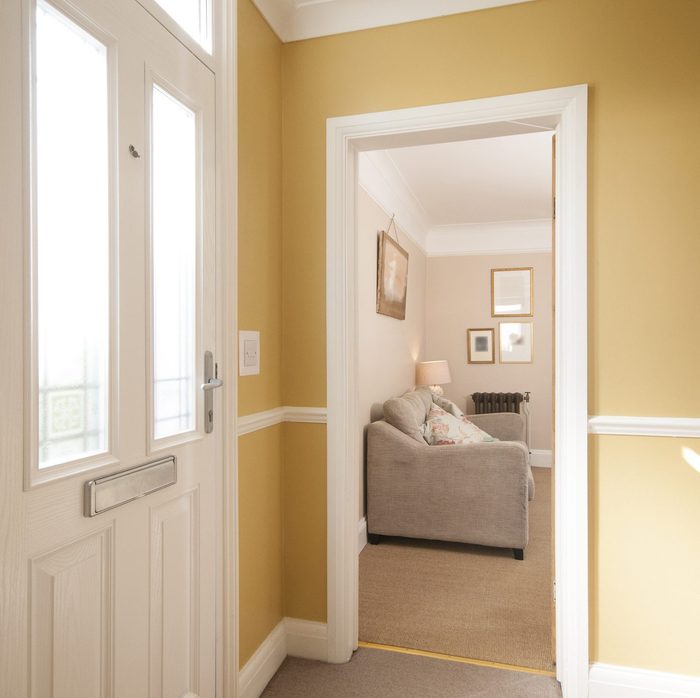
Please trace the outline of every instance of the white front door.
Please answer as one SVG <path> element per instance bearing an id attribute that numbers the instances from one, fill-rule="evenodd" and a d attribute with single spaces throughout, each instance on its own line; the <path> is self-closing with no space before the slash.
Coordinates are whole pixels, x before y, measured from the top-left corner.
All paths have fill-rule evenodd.
<path id="1" fill-rule="evenodd" d="M 215 695 L 216 585 L 222 451 L 221 391 L 213 390 L 217 376 L 214 190 L 214 75 L 134 0 L 4 0 L 0 12 L 1 141 L 0 180 L 2 218 L 0 368 L 0 695 L 15 698 L 190 697 Z"/>

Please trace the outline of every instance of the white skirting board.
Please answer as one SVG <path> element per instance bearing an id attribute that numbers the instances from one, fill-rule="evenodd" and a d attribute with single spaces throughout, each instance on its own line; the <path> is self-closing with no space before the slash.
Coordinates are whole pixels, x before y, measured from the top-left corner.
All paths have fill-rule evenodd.
<path id="1" fill-rule="evenodd" d="M 323 661 L 327 661 L 327 633 L 326 624 L 310 621 L 284 617 L 267 637 L 239 673 L 239 698 L 258 698 L 281 665 L 287 655 Z"/>
<path id="2" fill-rule="evenodd" d="M 287 656 L 287 650 L 285 624 L 284 618 L 267 637 L 241 670 L 239 674 L 238 691 L 239 698 L 258 698 Z"/>
<path id="3" fill-rule="evenodd" d="M 327 627 L 325 623 L 289 618 L 285 618 L 285 623 L 287 643 L 287 654 L 291 656 L 324 661 L 328 660 L 327 647 Z"/>
<path id="4" fill-rule="evenodd" d="M 358 556 L 367 544 L 367 522 L 366 517 L 362 517 L 358 524 Z"/>
<path id="5" fill-rule="evenodd" d="M 537 467 L 552 468 L 552 450 L 544 450 L 532 449 L 530 452 L 530 466 Z"/>
<path id="6" fill-rule="evenodd" d="M 589 680 L 589 698 L 700 698 L 700 678 L 634 668 L 596 663 L 591 666 Z"/>

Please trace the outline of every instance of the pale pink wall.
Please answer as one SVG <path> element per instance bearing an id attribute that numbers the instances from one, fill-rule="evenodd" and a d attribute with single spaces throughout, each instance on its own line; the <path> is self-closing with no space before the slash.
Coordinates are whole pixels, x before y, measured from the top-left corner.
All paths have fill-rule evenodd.
<path id="1" fill-rule="evenodd" d="M 427 259 L 426 341 L 425 360 L 445 359 L 449 361 L 452 383 L 444 386 L 445 395 L 468 412 L 474 411 L 469 395 L 475 392 L 531 392 L 532 449 L 551 450 L 552 426 L 552 270 L 551 253 L 532 254 L 476 255 L 453 257 L 432 257 Z M 498 360 L 498 322 L 509 318 L 491 318 L 490 279 L 491 268 L 534 267 L 534 317 L 520 319 L 534 321 L 534 360 L 532 364 L 500 364 Z M 495 328 L 496 364 L 467 364 L 466 332 L 467 328 Z"/>
<path id="2" fill-rule="evenodd" d="M 387 213 L 360 187 L 358 194 L 357 226 L 358 248 L 359 409 L 361 423 L 365 424 L 382 416 L 381 406 L 385 400 L 414 388 L 415 362 L 421 359 L 424 352 L 425 338 L 426 263 L 426 256 L 399 228 L 400 245 L 409 252 L 406 317 L 404 321 L 376 313 L 377 234 L 381 230 L 386 230 L 389 220 Z"/>
<path id="3" fill-rule="evenodd" d="M 377 236 L 379 230 L 386 230 L 390 216 L 360 187 L 358 191 L 357 224 L 358 252 L 358 330 L 359 352 L 358 392 L 360 423 L 363 427 L 363 433 L 357 435 L 363 442 L 360 454 L 364 452 L 364 431 L 367 424 L 383 417 L 382 406 L 385 401 L 414 387 L 415 363 L 423 357 L 425 345 L 426 256 L 399 228 L 400 245 L 409 252 L 406 317 L 403 321 L 376 313 Z M 364 458 L 358 466 L 360 482 L 359 512 L 361 517 L 364 511 Z"/>

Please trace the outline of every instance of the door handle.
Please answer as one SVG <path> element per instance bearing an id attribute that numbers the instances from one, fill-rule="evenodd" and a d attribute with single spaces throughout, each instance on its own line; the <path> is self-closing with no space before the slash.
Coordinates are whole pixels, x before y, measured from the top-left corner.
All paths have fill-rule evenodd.
<path id="1" fill-rule="evenodd" d="M 218 376 L 218 367 L 213 360 L 213 355 L 211 351 L 205 351 L 204 360 L 204 382 L 201 384 L 201 388 L 204 393 L 204 415 L 205 433 L 212 433 L 214 425 L 214 410 L 213 391 L 218 388 L 223 386 L 223 381 Z"/>
<path id="2" fill-rule="evenodd" d="M 210 378 L 207 383 L 203 383 L 201 386 L 201 389 L 206 392 L 207 391 L 211 391 L 215 389 L 223 386 L 223 380 L 216 378 Z"/>

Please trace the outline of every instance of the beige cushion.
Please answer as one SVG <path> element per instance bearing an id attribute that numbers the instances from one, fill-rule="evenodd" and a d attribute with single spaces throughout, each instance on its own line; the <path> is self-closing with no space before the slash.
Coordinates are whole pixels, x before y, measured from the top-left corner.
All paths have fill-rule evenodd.
<path id="1" fill-rule="evenodd" d="M 400 397 L 387 400 L 384 404 L 384 418 L 391 425 L 417 441 L 425 443 L 423 436 L 423 426 L 426 420 L 427 413 L 432 403 L 432 397 L 429 390 L 420 389 L 406 393 Z"/>

